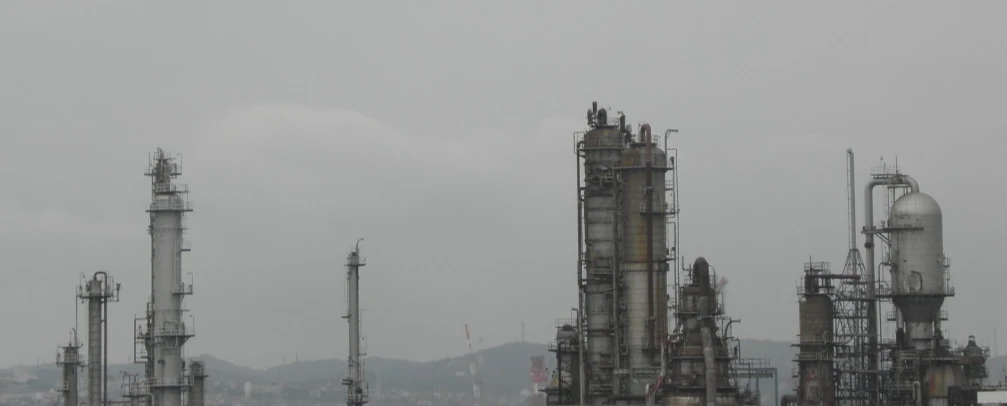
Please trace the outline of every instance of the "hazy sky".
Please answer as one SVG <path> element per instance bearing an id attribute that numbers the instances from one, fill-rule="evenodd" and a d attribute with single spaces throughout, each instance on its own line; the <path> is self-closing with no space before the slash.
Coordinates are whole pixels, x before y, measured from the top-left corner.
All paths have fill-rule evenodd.
<path id="1" fill-rule="evenodd" d="M 1007 149 L 1007 52 L 1004 2 L 576 2 L 251 2 L 0 2 L 0 242 L 5 294 L 0 295 L 0 364 L 51 362 L 74 323 L 73 295 L 81 273 L 107 270 L 123 285 L 122 302 L 110 306 L 111 361 L 122 362 L 131 352 L 132 316 L 142 313 L 149 292 L 148 179 L 142 176 L 150 152 L 159 146 L 181 155 L 195 210 L 187 220 L 193 251 L 184 257 L 183 268 L 194 275 L 196 294 L 185 301 L 195 317 L 196 337 L 186 346 L 189 355 L 208 353 L 248 366 L 264 367 L 292 359 L 346 358 L 344 259 L 354 241 L 362 236 L 364 325 L 370 355 L 425 360 L 465 352 L 464 322 L 489 346 L 519 339 L 522 319 L 530 341 L 550 340 L 554 318 L 567 317 L 575 303 L 576 205 L 571 133 L 584 128 L 584 112 L 593 100 L 626 112 L 630 123 L 681 129 L 673 141 L 680 150 L 683 255 L 690 260 L 702 254 L 729 280 L 727 310 L 742 322 L 734 331 L 743 337 L 791 340 L 797 334 L 795 283 L 808 256 L 840 268 L 847 252 L 845 149 L 855 148 L 859 184 L 882 156 L 898 161 L 943 206 L 946 248 L 959 296 L 949 301 L 951 335 L 962 340 L 971 333 L 989 342 L 999 315 L 1007 312 L 1000 254 L 1007 234 L 1001 162 Z"/>

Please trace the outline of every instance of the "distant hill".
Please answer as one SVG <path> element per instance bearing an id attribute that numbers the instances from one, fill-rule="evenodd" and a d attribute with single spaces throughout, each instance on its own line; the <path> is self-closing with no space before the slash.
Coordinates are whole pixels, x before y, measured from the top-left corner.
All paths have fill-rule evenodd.
<path id="1" fill-rule="evenodd" d="M 365 365 L 371 389 L 391 389 L 416 393 L 441 392 L 468 394 L 471 390 L 471 378 L 468 374 L 468 356 L 461 356 L 421 362 L 375 357 L 367 358 Z M 205 362 L 211 383 L 210 392 L 221 391 L 225 385 L 239 391 L 244 382 L 258 384 L 286 383 L 305 388 L 328 387 L 340 391 L 340 382 L 346 369 L 346 361 L 339 359 L 294 362 L 262 370 L 245 367 L 208 355 L 199 357 Z M 546 344 L 534 343 L 511 343 L 483 350 L 483 394 L 511 398 L 530 387 L 530 357 L 545 354 L 549 370 L 555 368 L 555 354 L 548 353 Z M 59 385 L 60 371 L 53 363 L 24 366 L 0 369 L 0 392 L 46 391 Z M 742 340 L 741 358 L 765 358 L 778 370 L 781 395 L 792 391 L 794 381 L 790 376 L 793 366 L 794 348 L 788 343 L 763 340 Z M 122 371 L 137 374 L 142 373 L 142 366 L 135 364 L 114 364 L 109 366 L 110 383 L 109 388 L 112 395 L 118 394 Z M 987 365 L 991 381 L 1003 382 L 1007 368 L 1007 355 L 989 359 Z M 771 378 L 760 381 L 764 404 L 778 404 L 771 400 L 773 390 Z M 31 377 L 25 382 L 14 384 L 8 382 L 26 374 Z"/>
<path id="2" fill-rule="evenodd" d="M 371 389 L 394 389 L 420 393 L 433 391 L 459 393 L 470 393 L 472 381 L 468 373 L 468 356 L 461 356 L 421 362 L 374 357 L 366 359 L 365 365 Z M 284 383 L 307 387 L 338 387 L 346 369 L 346 361 L 334 359 L 294 362 L 262 370 L 239 366 L 210 355 L 197 357 L 204 361 L 211 382 L 241 385 L 246 382 L 257 384 Z M 538 355 L 546 355 L 548 369 L 555 369 L 555 356 L 547 351 L 547 345 L 539 343 L 511 343 L 483 350 L 483 390 L 484 394 L 506 397 L 517 396 L 521 391 L 530 387 L 530 357 Z M 793 351 L 788 343 L 757 340 L 742 340 L 742 358 L 768 358 L 780 375 L 781 393 L 785 393 L 788 385 Z M 32 386 L 36 388 L 55 387 L 59 382 L 59 371 L 54 364 L 0 369 L 0 376 L 13 374 L 14 369 L 30 372 L 38 377 Z M 116 364 L 109 366 L 110 392 L 117 394 L 122 371 L 141 374 L 143 366 L 135 364 Z M 760 382 L 767 403 L 772 394 L 772 379 Z"/>

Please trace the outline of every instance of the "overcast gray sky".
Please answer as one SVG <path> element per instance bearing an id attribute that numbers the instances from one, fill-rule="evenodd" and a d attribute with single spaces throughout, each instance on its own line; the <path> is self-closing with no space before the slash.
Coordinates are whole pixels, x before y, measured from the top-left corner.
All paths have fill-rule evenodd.
<path id="1" fill-rule="evenodd" d="M 743 337 L 791 340 L 797 333 L 795 283 L 808 256 L 840 268 L 846 253 L 845 148 L 855 148 L 861 185 L 881 156 L 898 161 L 944 208 L 946 253 L 951 257 L 958 296 L 949 301 L 951 335 L 990 338 L 997 315 L 1007 313 L 1000 251 L 1007 236 L 1002 171 L 1005 142 L 1007 3 L 1001 2 L 575 2 L 252 2 L 0 2 L 0 242 L 5 294 L 0 295 L 0 364 L 50 362 L 74 323 L 73 294 L 81 272 L 110 271 L 123 285 L 121 303 L 111 305 L 111 361 L 124 361 L 131 352 L 132 316 L 141 313 L 149 291 L 148 178 L 142 176 L 149 152 L 159 146 L 181 154 L 195 210 L 188 222 L 193 249 L 182 264 L 195 278 L 196 294 L 185 301 L 195 316 L 197 336 L 186 346 L 190 355 L 209 353 L 247 366 L 264 367 L 289 359 L 345 358 L 344 259 L 354 240 L 364 236 L 363 305 L 369 355 L 424 360 L 465 352 L 463 322 L 489 346 L 519 339 L 522 319 L 530 341 L 550 340 L 553 321 L 575 304 L 576 206 L 571 132 L 581 130 L 592 99 L 626 112 L 630 122 L 681 129 L 673 141 L 681 150 L 682 253 L 690 259 L 702 254 L 728 279 L 728 312 L 743 321 L 734 331 Z"/>

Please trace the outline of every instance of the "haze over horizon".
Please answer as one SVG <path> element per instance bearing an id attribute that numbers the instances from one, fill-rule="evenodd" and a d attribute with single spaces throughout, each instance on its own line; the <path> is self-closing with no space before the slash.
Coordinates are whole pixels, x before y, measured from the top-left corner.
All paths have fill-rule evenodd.
<path id="1" fill-rule="evenodd" d="M 367 262 L 360 281 L 368 355 L 421 361 L 465 353 L 464 323 L 487 347 L 519 339 L 523 319 L 528 341 L 551 341 L 554 319 L 567 317 L 576 303 L 576 205 L 572 133 L 585 128 L 584 113 L 592 101 L 626 112 L 629 123 L 681 130 L 670 139 L 680 152 L 682 252 L 687 261 L 704 255 L 728 281 L 726 307 L 739 337 L 791 341 L 797 332 L 796 283 L 809 256 L 840 271 L 847 252 L 845 149 L 857 151 L 857 211 L 863 221 L 862 185 L 882 155 L 914 177 L 943 207 L 945 247 L 958 296 L 947 300 L 951 338 L 991 342 L 995 326 L 987 315 L 1007 312 L 996 253 L 1007 236 L 1007 216 L 998 203 L 1007 199 L 996 165 L 1007 148 L 1005 53 L 1007 2 L 875 2 L 814 4 L 789 1 L 722 3 L 633 2 L 616 7 L 569 1 L 477 3 L 454 1 L 397 3 L 395 8 L 366 3 L 229 1 L 193 5 L 118 1 L 0 2 L 0 134 L 5 134 L 0 156 L 0 240 L 8 294 L 0 295 L 3 342 L 0 365 L 50 363 L 74 325 L 73 295 L 82 273 L 106 270 L 122 284 L 122 302 L 110 304 L 110 363 L 132 354 L 132 318 L 142 312 L 150 289 L 149 180 L 143 176 L 148 154 L 158 147 L 180 154 L 195 211 L 187 217 L 192 251 L 183 256 L 183 272 L 192 273 L 196 293 L 185 300 L 197 327 L 185 350 L 261 369 L 288 359 L 346 358 L 343 260 L 358 237 Z"/>

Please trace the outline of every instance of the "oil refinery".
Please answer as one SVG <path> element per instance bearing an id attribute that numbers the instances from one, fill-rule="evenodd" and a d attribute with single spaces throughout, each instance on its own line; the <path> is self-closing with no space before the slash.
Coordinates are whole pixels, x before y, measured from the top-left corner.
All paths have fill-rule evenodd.
<path id="1" fill-rule="evenodd" d="M 977 344 L 974 336 L 969 336 L 965 344 L 953 345 L 941 325 L 949 316 L 942 307 L 946 299 L 955 295 L 950 272 L 950 260 L 944 253 L 942 211 L 936 200 L 922 191 L 918 182 L 895 166 L 883 164 L 874 169 L 864 189 L 864 209 L 865 261 L 857 247 L 856 188 L 853 150 L 847 150 L 849 249 L 843 272 L 832 274 L 826 261 L 805 263 L 803 279 L 798 283 L 799 321 L 795 377 L 798 381 L 797 394 L 784 398 L 784 404 L 813 405 L 972 405 L 983 391 L 989 350 Z M 874 218 L 874 188 L 882 188 L 886 217 L 878 223 Z M 887 306 L 887 326 L 880 322 L 881 309 Z M 875 238 L 881 241 L 879 260 L 875 259 Z"/>
<path id="2" fill-rule="evenodd" d="M 722 286 L 709 262 L 701 256 L 687 267 L 679 251 L 677 149 L 668 147 L 668 137 L 677 130 L 667 130 L 660 148 L 647 123 L 634 132 L 622 112 L 612 113 L 594 103 L 587 115 L 588 130 L 574 135 L 577 164 L 578 232 L 577 282 L 579 302 L 571 319 L 558 322 L 556 340 L 549 347 L 556 355 L 557 368 L 546 391 L 549 405 L 730 405 L 761 404 L 763 397 L 749 380 L 778 376 L 765 360 L 740 358 L 740 348 L 724 310 Z M 949 317 L 941 305 L 955 293 L 950 274 L 950 260 L 943 254 L 942 213 L 936 199 L 922 192 L 917 181 L 894 166 L 878 166 L 865 187 L 865 261 L 857 245 L 854 154 L 848 149 L 849 249 L 843 271 L 833 275 L 827 262 L 807 262 L 799 286 L 799 331 L 793 376 L 797 381 L 797 393 L 773 398 L 785 405 L 972 405 L 983 390 L 989 351 L 970 336 L 965 344 L 952 344 L 941 325 Z M 874 218 L 874 189 L 883 187 L 886 218 L 877 224 Z M 875 257 L 875 237 L 882 242 L 878 261 Z M 884 307 L 890 308 L 883 324 L 879 318 Z M 668 297 L 669 283 L 675 298 Z"/>
<path id="3" fill-rule="evenodd" d="M 631 405 L 654 404 L 681 405 L 731 405 L 758 404 L 758 389 L 740 384 L 739 379 L 777 375 L 765 369 L 766 361 L 740 359 L 740 343 L 732 334 L 733 320 L 725 315 L 722 285 L 709 261 L 701 256 L 690 266 L 680 266 L 677 149 L 669 148 L 668 137 L 678 130 L 667 130 L 660 147 L 649 124 L 642 124 L 637 131 L 627 125 L 623 112 L 612 113 L 595 102 L 587 113 L 587 131 L 573 135 L 577 162 L 578 238 L 577 285 L 580 300 L 571 320 L 558 322 L 556 340 L 550 347 L 557 357 L 556 375 L 546 390 L 549 405 Z M 669 329 L 669 309 L 676 323 L 673 331 Z M 669 281 L 676 296 L 672 302 L 668 293 Z"/>
<path id="4" fill-rule="evenodd" d="M 64 406 L 80 405 L 77 381 L 78 369 L 87 368 L 86 405 L 116 404 L 159 406 L 203 405 L 206 373 L 203 362 L 191 360 L 186 368 L 184 345 L 194 335 L 192 315 L 188 315 L 190 323 L 186 323 L 186 310 L 183 306 L 183 297 L 193 294 L 193 285 L 183 281 L 182 254 L 191 249 L 184 239 L 186 226 L 185 213 L 192 211 L 187 195 L 187 186 L 173 182 L 182 173 L 178 157 L 172 157 L 158 149 L 150 159 L 146 176 L 151 177 L 151 202 L 147 210 L 150 216 L 148 230 L 151 240 L 151 291 L 143 317 L 134 320 L 134 362 L 145 365 L 143 379 L 133 379 L 128 382 L 122 400 L 108 399 L 108 304 L 119 300 L 120 285 L 106 272 L 99 271 L 78 287 L 77 296 L 87 304 L 87 358 L 78 356 L 81 345 L 78 341 L 75 327 L 72 339 L 57 356 L 57 364 L 62 367 L 63 381 L 59 389 Z"/>
<path id="5" fill-rule="evenodd" d="M 864 187 L 864 223 L 857 229 L 854 152 L 847 149 L 848 248 L 842 272 L 833 273 L 828 262 L 807 261 L 798 284 L 798 340 L 793 344 L 795 392 L 779 396 L 779 369 L 790 370 L 790 365 L 771 365 L 767 358 L 745 358 L 734 328 L 741 320 L 730 318 L 724 305 L 726 278 L 713 267 L 717 259 L 697 256 L 687 261 L 680 251 L 679 169 L 678 150 L 668 143 L 677 130 L 667 129 L 659 141 L 650 124 L 628 125 L 626 114 L 593 103 L 587 114 L 587 129 L 573 134 L 577 191 L 577 304 L 570 319 L 557 320 L 555 340 L 547 345 L 555 357 L 554 370 L 548 372 L 545 356 L 532 356 L 531 389 L 523 395 L 531 406 L 619 405 L 737 406 L 771 404 L 807 406 L 935 406 L 974 405 L 990 387 L 986 385 L 988 351 L 971 336 L 963 343 L 952 341 L 941 324 L 950 318 L 943 304 L 955 294 L 943 239 L 943 214 L 936 199 L 923 192 L 917 180 L 890 164 L 877 167 Z M 191 249 L 185 239 L 186 213 L 191 212 L 187 187 L 174 181 L 182 173 L 179 161 L 158 148 L 145 175 L 152 177 L 148 230 L 151 240 L 151 292 L 142 317 L 133 320 L 133 362 L 143 365 L 143 376 L 124 377 L 122 399 L 108 398 L 108 305 L 119 301 L 121 287 L 107 271 L 83 276 L 75 296 L 86 305 L 86 344 L 79 341 L 77 327 L 56 356 L 63 380 L 57 390 L 64 405 L 203 406 L 206 402 L 206 364 L 186 357 L 185 344 L 195 336 L 193 317 L 182 303 L 194 286 L 183 279 L 182 254 Z M 360 269 L 367 264 L 360 254 L 360 238 L 345 259 L 348 348 L 344 385 L 347 406 L 362 406 L 372 401 L 364 359 L 361 319 Z M 482 345 L 474 352 L 469 327 L 465 324 L 471 394 L 465 404 L 475 406 L 492 403 L 483 394 Z M 882 190 L 884 215 L 875 221 L 875 190 Z M 773 394 L 760 391 L 761 379 L 773 379 Z M 82 369 L 86 378 L 83 393 L 77 385 Z M 859 233 L 865 235 L 863 257 L 858 242 Z"/>

